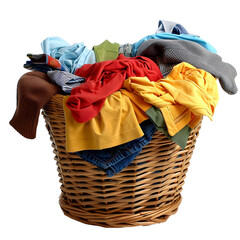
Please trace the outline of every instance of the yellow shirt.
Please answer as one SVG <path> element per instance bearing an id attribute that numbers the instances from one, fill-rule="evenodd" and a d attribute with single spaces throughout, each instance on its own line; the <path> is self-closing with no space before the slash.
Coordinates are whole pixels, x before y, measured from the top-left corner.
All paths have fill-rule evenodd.
<path id="1" fill-rule="evenodd" d="M 147 103 L 160 108 L 167 126 L 169 134 L 173 136 L 185 126 L 188 125 L 192 128 L 196 125 L 203 115 L 208 116 L 212 121 L 212 117 L 219 98 L 216 80 L 211 74 L 201 69 L 198 69 L 186 62 L 182 62 L 174 67 L 170 74 L 164 79 L 154 82 L 150 81 L 147 77 L 131 77 L 125 80 L 123 86 L 126 90 L 139 96 Z"/>
<path id="2" fill-rule="evenodd" d="M 140 123 L 148 118 L 146 114 L 135 104 L 125 95 L 120 92 L 122 91 L 117 91 L 108 97 L 105 102 L 99 114 L 88 122 L 82 123 L 77 122 L 73 117 L 69 108 L 66 107 L 68 96 L 63 97 L 63 104 L 65 117 L 66 129 L 66 150 L 69 152 L 74 152 L 84 150 L 98 150 L 113 147 L 130 141 L 139 138 L 143 136 L 143 133 L 139 124 Z"/>

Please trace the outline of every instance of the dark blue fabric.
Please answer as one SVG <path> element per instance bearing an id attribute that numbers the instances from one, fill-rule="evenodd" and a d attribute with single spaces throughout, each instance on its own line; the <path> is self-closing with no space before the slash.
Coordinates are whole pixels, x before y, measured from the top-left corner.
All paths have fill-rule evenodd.
<path id="1" fill-rule="evenodd" d="M 25 68 L 29 70 L 33 70 L 42 72 L 47 73 L 49 71 L 57 70 L 55 68 L 51 67 L 46 64 L 35 64 L 31 62 L 33 61 L 26 61 L 26 63 L 22 66 Z"/>
<path id="2" fill-rule="evenodd" d="M 99 150 L 88 150 L 76 152 L 77 155 L 81 157 L 85 160 L 95 165 L 102 170 L 110 177 L 116 174 L 128 166 L 141 151 L 143 146 L 147 145 L 151 140 L 153 135 L 156 130 L 155 126 L 150 120 L 146 120 L 140 124 L 140 126 L 144 134 L 143 136 L 137 139 L 131 141 L 127 143 L 123 144 L 110 148 Z"/>

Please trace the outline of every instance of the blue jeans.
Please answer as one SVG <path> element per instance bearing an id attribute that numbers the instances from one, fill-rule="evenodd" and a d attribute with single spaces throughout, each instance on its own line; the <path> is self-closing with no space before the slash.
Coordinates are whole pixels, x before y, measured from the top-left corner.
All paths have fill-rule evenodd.
<path id="1" fill-rule="evenodd" d="M 143 136 L 139 138 L 123 144 L 110 148 L 99 150 L 89 150 L 76 152 L 77 155 L 81 157 L 85 160 L 95 165 L 100 169 L 104 171 L 107 175 L 109 177 L 113 176 L 122 170 L 126 167 L 133 161 L 136 156 L 140 154 L 142 148 L 150 142 L 154 133 L 156 129 L 154 125 L 150 120 L 146 120 L 140 124 L 140 126 L 144 134 Z"/>

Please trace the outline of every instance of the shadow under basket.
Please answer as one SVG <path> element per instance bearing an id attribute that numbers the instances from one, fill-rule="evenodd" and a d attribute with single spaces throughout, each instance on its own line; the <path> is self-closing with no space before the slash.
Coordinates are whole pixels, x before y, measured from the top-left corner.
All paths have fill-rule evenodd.
<path id="1" fill-rule="evenodd" d="M 62 101 L 64 96 L 57 93 L 48 103 L 44 108 L 42 112 L 46 122 L 46 126 L 49 132 L 57 163 L 61 186 L 61 193 L 59 201 L 61 207 L 65 215 L 83 223 L 105 227 L 123 227 L 147 225 L 164 222 L 172 215 L 175 214 L 181 202 L 181 193 L 183 184 L 196 141 L 201 126 L 201 122 L 192 131 L 189 137 L 186 148 L 183 150 L 176 144 L 166 138 L 164 134 L 158 131 L 154 135 L 150 143 L 144 147 L 140 154 L 137 156 L 131 164 L 119 173 L 112 177 L 108 177 L 105 173 L 92 164 L 82 159 L 75 154 L 66 152 L 65 145 L 65 121 Z"/>

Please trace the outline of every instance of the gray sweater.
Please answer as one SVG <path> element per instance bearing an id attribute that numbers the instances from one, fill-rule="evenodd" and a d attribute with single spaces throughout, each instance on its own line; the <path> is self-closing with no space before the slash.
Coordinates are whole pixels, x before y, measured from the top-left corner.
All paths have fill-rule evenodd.
<path id="1" fill-rule="evenodd" d="M 218 78 L 220 83 L 223 90 L 229 94 L 235 94 L 238 90 L 235 82 L 235 78 L 237 75 L 236 69 L 230 64 L 222 61 L 222 58 L 218 55 L 209 51 L 197 43 L 196 42 L 181 40 L 170 40 L 156 39 L 152 39 L 146 41 L 142 43 L 138 49 L 137 54 L 148 57 L 156 57 L 160 58 L 162 63 L 169 64 L 177 64 L 181 62 L 187 62 L 197 68 L 202 69 L 210 73 L 214 76 Z"/>

